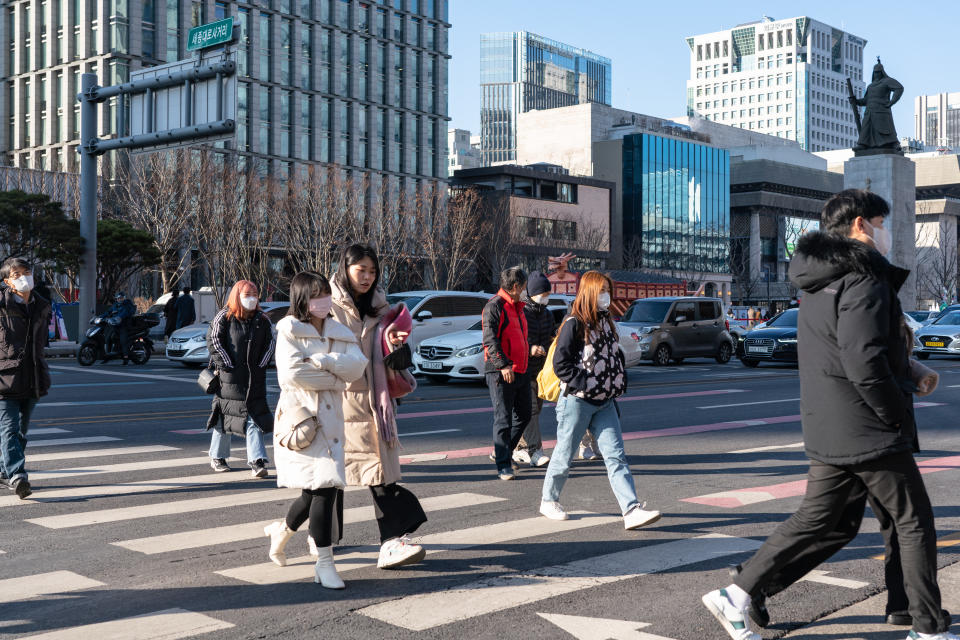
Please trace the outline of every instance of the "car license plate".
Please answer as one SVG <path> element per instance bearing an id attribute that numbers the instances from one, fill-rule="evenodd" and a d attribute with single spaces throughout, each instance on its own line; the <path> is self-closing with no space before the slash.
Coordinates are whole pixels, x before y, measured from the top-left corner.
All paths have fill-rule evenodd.
<path id="1" fill-rule="evenodd" d="M 944 342 L 940 341 L 936 342 L 925 342 L 925 346 L 930 347 L 944 347 Z"/>
<path id="2" fill-rule="evenodd" d="M 442 362 L 431 362 L 425 361 L 420 364 L 421 369 L 426 370 L 438 370 L 442 369 Z"/>
<path id="3" fill-rule="evenodd" d="M 751 353 L 767 353 L 768 351 L 769 350 L 765 347 L 757 346 L 752 346 L 748 347 L 747 351 Z"/>

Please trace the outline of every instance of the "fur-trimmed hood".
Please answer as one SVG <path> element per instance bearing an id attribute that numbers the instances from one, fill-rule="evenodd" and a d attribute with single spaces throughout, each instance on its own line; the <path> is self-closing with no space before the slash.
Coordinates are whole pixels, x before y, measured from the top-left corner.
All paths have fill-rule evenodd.
<path id="1" fill-rule="evenodd" d="M 798 241 L 796 251 L 791 260 L 789 271 L 790 280 L 800 289 L 809 293 L 816 292 L 846 275 L 851 273 L 864 275 L 888 282 L 898 291 L 909 275 L 910 271 L 893 265 L 875 249 L 863 242 L 829 232 L 819 231 L 806 234 Z"/>

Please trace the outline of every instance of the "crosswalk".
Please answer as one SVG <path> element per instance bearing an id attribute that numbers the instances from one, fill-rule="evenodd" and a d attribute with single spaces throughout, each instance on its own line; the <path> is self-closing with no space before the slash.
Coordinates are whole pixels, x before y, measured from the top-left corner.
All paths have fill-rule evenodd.
<path id="1" fill-rule="evenodd" d="M 314 559 L 308 555 L 303 532 L 289 544 L 287 566 L 279 567 L 268 560 L 263 526 L 282 517 L 299 490 L 278 488 L 274 480 L 254 480 L 248 472 L 209 473 L 209 459 L 195 439 L 181 446 L 126 444 L 122 438 L 107 436 L 74 437 L 66 428 L 50 427 L 32 431 L 28 456 L 36 492 L 28 501 L 0 494 L 0 521 L 20 523 L 30 536 L 58 545 L 88 531 L 97 539 L 103 566 L 77 561 L 30 574 L 8 548 L 0 551 L 8 568 L 0 574 L 0 604 L 50 602 L 83 596 L 95 611 L 98 601 L 114 602 L 120 590 L 150 589 L 170 579 L 169 572 L 180 571 L 207 588 L 279 588 L 287 584 L 312 582 Z M 535 515 L 535 508 L 481 481 L 432 493 L 424 484 L 423 507 L 442 527 L 427 530 L 418 540 L 428 552 L 426 564 L 450 557 L 481 569 L 440 589 L 430 589 L 429 581 L 400 597 L 364 599 L 352 614 L 412 634 L 609 585 L 739 556 L 757 549 L 759 540 L 701 531 L 658 538 L 642 532 L 624 532 L 620 513 L 571 509 L 567 521 L 554 521 Z M 20 620 L 21 637 L 60 640 L 89 639 L 191 638 L 226 630 L 243 623 L 225 606 L 171 606 L 171 600 L 149 605 L 135 598 L 128 609 L 104 619 L 93 614 L 72 627 L 69 619 Z M 490 549 L 498 549 L 501 556 L 522 556 L 522 548 L 547 540 L 616 539 L 618 546 L 572 560 L 567 556 L 541 561 L 542 566 L 518 568 L 490 564 Z M 337 569 L 349 577 L 375 570 L 379 548 L 375 538 L 337 549 Z M 799 477 L 788 490 L 744 489 L 734 495 L 711 495 L 689 500 L 718 512 L 752 503 L 749 497 L 761 490 L 763 501 L 797 495 Z M 371 527 L 376 515 L 363 488 L 348 487 L 343 524 Z M 666 433 L 626 434 L 629 439 L 792 422 L 794 415 L 760 421 L 672 428 Z M 816 588 L 859 589 L 871 586 L 866 582 L 820 571 L 806 577 Z M 960 457 L 936 458 L 923 465 L 927 473 L 960 469 Z M 196 569 L 186 560 L 212 555 L 225 548 L 214 565 Z M 578 622 L 553 615 L 560 629 Z M 168 573 L 150 582 L 147 567 Z M 442 460 L 428 453 L 409 456 L 418 460 Z M 484 458 L 490 447 L 484 447 L 471 455 Z M 0 622 L 0 637 L 5 636 L 5 623 Z"/>

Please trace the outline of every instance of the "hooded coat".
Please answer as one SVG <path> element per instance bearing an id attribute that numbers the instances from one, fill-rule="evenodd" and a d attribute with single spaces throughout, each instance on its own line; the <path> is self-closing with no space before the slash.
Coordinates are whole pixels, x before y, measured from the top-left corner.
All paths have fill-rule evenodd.
<path id="1" fill-rule="evenodd" d="M 799 309 L 798 344 L 802 423 L 806 453 L 811 459 L 837 466 L 857 464 L 893 454 L 917 449 L 909 359 L 909 348 L 900 329 L 902 310 L 896 294 L 910 272 L 890 264 L 879 252 L 862 242 L 827 232 L 815 232 L 805 235 L 799 242 L 789 270 L 790 280 L 805 293 Z"/>
<path id="2" fill-rule="evenodd" d="M 347 485 L 376 486 L 400 482 L 401 476 L 398 447 L 390 447 L 381 439 L 376 416 L 376 400 L 373 368 L 374 348 L 381 346 L 376 344 L 377 329 L 382 317 L 389 309 L 385 293 L 380 289 L 375 290 L 372 305 L 376 314 L 362 318 L 349 293 L 333 278 L 331 282 L 333 303 L 332 317 L 351 330 L 359 343 L 361 351 L 368 361 L 362 376 L 348 385 L 343 394 L 343 405 L 345 436 L 345 467 Z"/>

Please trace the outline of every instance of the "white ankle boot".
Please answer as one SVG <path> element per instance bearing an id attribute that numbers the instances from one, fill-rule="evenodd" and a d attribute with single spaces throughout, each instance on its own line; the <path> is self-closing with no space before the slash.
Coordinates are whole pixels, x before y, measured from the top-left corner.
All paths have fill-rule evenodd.
<path id="1" fill-rule="evenodd" d="M 285 521 L 278 521 L 272 523 L 264 528 L 265 535 L 269 536 L 271 540 L 269 555 L 270 559 L 276 564 L 281 567 L 286 566 L 286 556 L 284 550 L 286 544 L 295 532 L 287 527 Z"/>
<path id="2" fill-rule="evenodd" d="M 308 545 L 309 555 L 315 558 L 318 556 L 318 548 L 315 541 L 312 537 L 308 535 Z"/>
<path id="3" fill-rule="evenodd" d="M 322 548 L 318 548 L 318 555 L 315 567 L 315 583 L 319 583 L 324 587 L 330 589 L 345 589 L 345 584 L 338 574 L 334 565 L 333 552 L 333 547 L 326 547 Z"/>

